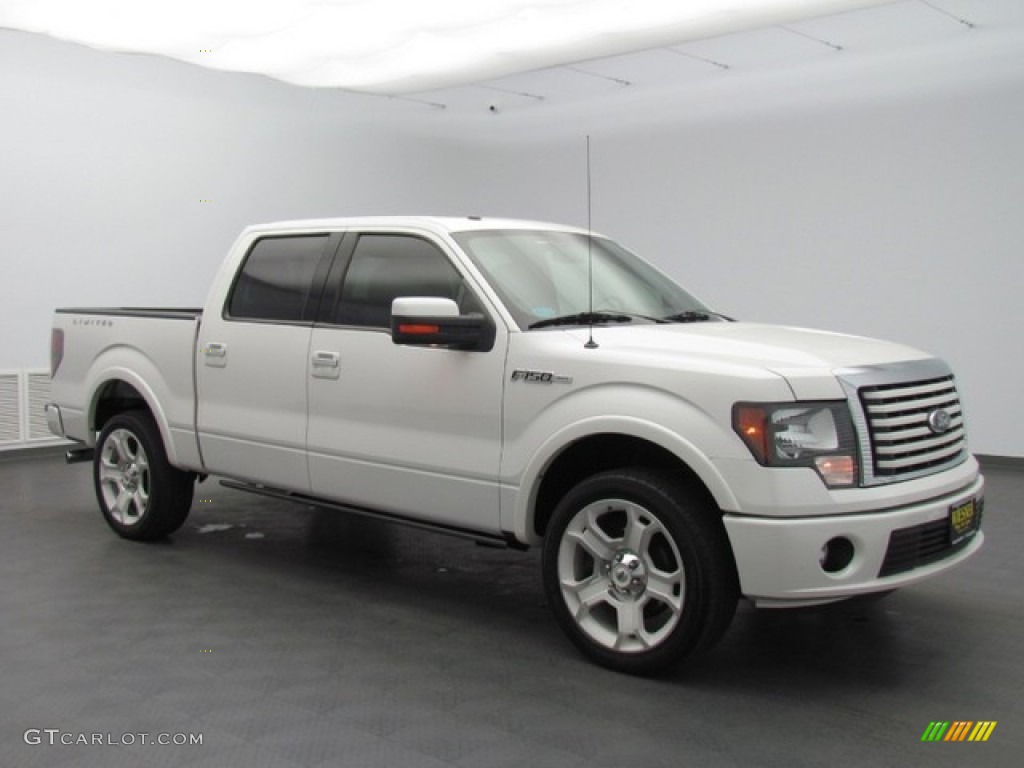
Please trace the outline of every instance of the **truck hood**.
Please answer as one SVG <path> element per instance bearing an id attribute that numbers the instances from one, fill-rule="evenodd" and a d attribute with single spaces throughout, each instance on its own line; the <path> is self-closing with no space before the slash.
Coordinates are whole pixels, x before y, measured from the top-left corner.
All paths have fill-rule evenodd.
<path id="1" fill-rule="evenodd" d="M 698 361 L 727 368 L 743 367 L 763 369 L 784 377 L 789 381 L 798 397 L 824 397 L 836 392 L 822 380 L 827 379 L 834 385 L 834 372 L 839 369 L 884 365 L 931 358 L 928 354 L 906 346 L 868 338 L 809 329 L 738 322 L 707 322 L 702 323 L 677 324 L 597 326 L 594 330 L 595 340 L 607 351 L 653 363 L 659 358 L 665 363 L 672 361 Z M 569 332 L 583 344 L 589 335 L 586 328 L 574 328 Z"/>

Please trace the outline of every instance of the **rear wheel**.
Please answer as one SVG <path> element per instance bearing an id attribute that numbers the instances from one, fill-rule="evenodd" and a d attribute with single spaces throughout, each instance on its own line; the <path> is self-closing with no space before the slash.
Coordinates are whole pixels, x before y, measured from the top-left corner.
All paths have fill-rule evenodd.
<path id="1" fill-rule="evenodd" d="M 645 674 L 661 671 L 681 661 L 687 654 L 712 646 L 730 624 L 738 598 L 738 585 L 732 553 L 717 509 L 684 485 L 663 474 L 643 469 L 625 469 L 601 473 L 581 482 L 564 497 L 555 510 L 544 544 L 543 567 L 547 598 L 561 627 L 580 649 L 599 664 L 622 672 Z"/>
<path id="2" fill-rule="evenodd" d="M 135 540 L 151 540 L 164 537 L 181 527 L 188 515 L 192 502 L 194 486 L 194 474 L 177 469 L 169 464 L 159 431 L 149 414 L 141 411 L 129 411 L 117 415 L 110 419 L 101 431 L 94 460 L 94 481 L 97 498 L 104 517 L 112 529 L 122 537 Z"/>

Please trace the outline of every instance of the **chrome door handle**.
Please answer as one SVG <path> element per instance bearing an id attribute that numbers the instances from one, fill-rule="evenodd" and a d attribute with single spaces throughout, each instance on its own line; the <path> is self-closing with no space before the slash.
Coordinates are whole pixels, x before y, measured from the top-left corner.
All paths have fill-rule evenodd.
<path id="1" fill-rule="evenodd" d="M 227 363 L 227 345 L 219 342 L 208 342 L 202 349 L 205 360 L 205 365 L 209 367 L 226 367 Z"/>
<path id="2" fill-rule="evenodd" d="M 322 367 L 337 368 L 339 365 L 339 354 L 332 352 L 318 351 L 313 353 L 312 361 L 313 367 Z"/>
<path id="3" fill-rule="evenodd" d="M 339 353 L 321 350 L 313 352 L 311 359 L 312 372 L 312 376 L 316 378 L 327 379 L 340 379 L 340 358 Z"/>

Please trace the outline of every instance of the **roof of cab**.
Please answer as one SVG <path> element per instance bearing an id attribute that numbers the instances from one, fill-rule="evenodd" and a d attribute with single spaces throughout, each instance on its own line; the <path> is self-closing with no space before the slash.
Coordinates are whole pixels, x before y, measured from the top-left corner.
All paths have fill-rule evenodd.
<path id="1" fill-rule="evenodd" d="M 253 225 L 247 228 L 247 232 L 309 231 L 313 230 L 338 231 L 353 229 L 417 229 L 441 234 L 477 230 L 510 229 L 535 229 L 571 232 L 586 232 L 576 227 L 545 222 L 472 216 L 459 217 L 411 216 L 367 216 L 283 221 Z"/>

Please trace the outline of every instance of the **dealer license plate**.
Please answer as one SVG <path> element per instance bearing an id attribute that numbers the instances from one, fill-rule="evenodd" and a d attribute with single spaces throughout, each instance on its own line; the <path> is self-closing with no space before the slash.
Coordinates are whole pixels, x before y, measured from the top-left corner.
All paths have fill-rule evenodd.
<path id="1" fill-rule="evenodd" d="M 951 545 L 954 546 L 974 536 L 978 529 L 980 521 L 980 510 L 976 499 L 971 499 L 965 502 L 952 506 L 950 510 L 949 517 L 951 536 Z"/>

